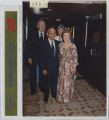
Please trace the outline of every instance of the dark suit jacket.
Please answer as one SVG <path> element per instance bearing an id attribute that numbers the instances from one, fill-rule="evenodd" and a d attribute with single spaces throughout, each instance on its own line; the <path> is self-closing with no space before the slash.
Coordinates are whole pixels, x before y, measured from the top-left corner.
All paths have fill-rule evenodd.
<path id="1" fill-rule="evenodd" d="M 48 75 L 54 73 L 54 74 L 58 74 L 59 60 L 59 56 L 58 55 L 59 51 L 58 48 L 59 42 L 55 40 L 56 53 L 54 58 L 51 48 L 52 49 L 49 43 L 48 39 L 44 42 L 43 43 L 41 46 L 41 48 L 40 53 L 41 51 L 40 56 L 40 62 L 41 70 L 47 70 L 48 74 Z"/>
<path id="2" fill-rule="evenodd" d="M 40 57 L 40 47 L 43 42 L 47 39 L 46 33 L 45 32 L 44 39 L 42 42 L 39 38 L 39 35 L 38 30 L 34 30 L 34 33 L 33 31 L 30 35 L 29 33 L 27 45 L 28 47 L 28 58 L 32 58 L 32 60 L 33 64 L 34 64 L 38 63 L 39 65 Z"/>

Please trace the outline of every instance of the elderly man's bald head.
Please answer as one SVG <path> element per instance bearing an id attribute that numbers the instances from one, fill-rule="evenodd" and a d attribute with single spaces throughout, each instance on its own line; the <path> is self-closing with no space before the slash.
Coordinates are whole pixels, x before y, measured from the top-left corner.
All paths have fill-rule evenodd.
<path id="1" fill-rule="evenodd" d="M 56 35 L 56 29 L 54 27 L 50 27 L 47 32 L 47 35 L 49 39 L 54 40 L 54 39 Z"/>
<path id="2" fill-rule="evenodd" d="M 47 32 L 47 33 L 51 31 L 55 31 L 53 32 L 56 33 L 56 29 L 54 27 L 50 27 Z"/>

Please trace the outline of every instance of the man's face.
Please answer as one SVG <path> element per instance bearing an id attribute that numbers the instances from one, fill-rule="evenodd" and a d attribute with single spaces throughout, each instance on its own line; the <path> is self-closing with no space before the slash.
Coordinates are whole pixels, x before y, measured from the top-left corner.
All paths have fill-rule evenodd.
<path id="1" fill-rule="evenodd" d="M 40 32 L 44 32 L 45 30 L 45 23 L 42 21 L 41 20 L 38 24 L 38 26 L 37 26 L 40 31 Z"/>
<path id="2" fill-rule="evenodd" d="M 56 32 L 54 28 L 50 28 L 47 33 L 47 35 L 50 40 L 54 40 L 55 36 L 56 36 Z"/>

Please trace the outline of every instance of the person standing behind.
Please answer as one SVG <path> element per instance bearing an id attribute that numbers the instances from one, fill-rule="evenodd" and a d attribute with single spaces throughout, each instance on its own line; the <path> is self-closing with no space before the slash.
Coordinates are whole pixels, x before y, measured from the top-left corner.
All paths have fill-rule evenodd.
<path id="1" fill-rule="evenodd" d="M 62 34 L 64 30 L 64 26 L 60 24 L 60 26 L 59 24 L 57 28 L 58 34 L 58 35 L 54 38 L 61 43 L 63 43 L 62 36 Z"/>
<path id="2" fill-rule="evenodd" d="M 36 26 L 38 30 L 33 31 L 30 35 L 29 33 L 28 42 L 28 61 L 30 72 L 30 87 L 31 93 L 32 95 L 36 93 L 36 68 L 38 64 L 39 66 L 40 59 L 39 61 L 40 55 L 40 47 L 42 43 L 46 40 L 46 36 L 45 31 L 46 25 L 44 20 L 40 20 L 37 22 L 37 26 Z M 40 73 L 40 65 L 39 68 L 39 86 L 42 91 L 43 82 L 42 77 Z"/>
<path id="3" fill-rule="evenodd" d="M 60 26 L 59 24 L 57 28 L 58 34 L 55 38 L 57 41 L 60 41 L 60 44 L 64 42 L 62 36 L 62 34 L 65 28 L 64 26 L 60 24 Z M 70 42 L 73 43 L 75 43 L 74 38 L 73 40 L 71 36 L 70 38 Z"/>
<path id="4" fill-rule="evenodd" d="M 49 94 L 51 88 L 51 96 L 56 99 L 56 89 L 57 85 L 58 69 L 59 64 L 58 51 L 58 46 L 59 42 L 54 39 L 56 35 L 56 31 L 54 27 L 50 27 L 47 32 L 48 39 L 46 39 L 48 40 L 44 42 L 41 48 L 41 54 L 40 59 L 41 63 L 40 61 L 41 65 L 40 64 L 42 72 L 42 73 L 45 77 L 44 82 L 45 82 L 44 87 L 44 101 L 47 102 L 48 102 Z"/>
<path id="5" fill-rule="evenodd" d="M 56 98 L 59 103 L 65 103 L 70 102 L 71 99 L 72 101 L 72 98 L 74 90 L 74 84 L 73 75 L 74 75 L 76 71 L 76 67 L 78 64 L 78 60 L 77 62 L 78 57 L 76 48 L 75 44 L 71 43 L 70 40 L 70 33 L 67 29 L 66 31 L 64 31 L 62 35 L 63 35 L 63 37 L 64 43 L 60 44 L 59 47 L 59 60 L 60 58 L 59 67 L 59 74 L 58 79 L 57 90 L 57 94 Z"/>

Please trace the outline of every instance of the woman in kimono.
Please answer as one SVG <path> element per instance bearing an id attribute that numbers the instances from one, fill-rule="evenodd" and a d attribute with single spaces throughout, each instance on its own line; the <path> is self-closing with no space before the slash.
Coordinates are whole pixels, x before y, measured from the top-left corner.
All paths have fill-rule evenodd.
<path id="1" fill-rule="evenodd" d="M 58 79 L 57 90 L 57 94 L 56 98 L 59 103 L 66 103 L 71 101 L 72 99 L 73 94 L 74 90 L 74 84 L 73 75 L 75 74 L 76 70 L 76 66 L 78 65 L 78 61 L 77 58 L 78 60 L 77 50 L 75 44 L 71 43 L 70 40 L 70 33 L 67 29 L 66 31 L 64 31 L 62 35 L 63 37 L 64 43 L 60 44 L 59 47 L 59 58 L 60 56 L 59 71 Z"/>
<path id="2" fill-rule="evenodd" d="M 55 38 L 55 40 L 59 41 L 61 45 L 62 42 L 63 44 L 62 35 L 62 34 L 64 30 L 64 26 L 60 24 L 60 26 L 59 24 L 57 28 L 58 34 Z"/>

